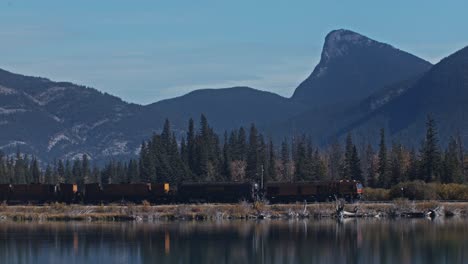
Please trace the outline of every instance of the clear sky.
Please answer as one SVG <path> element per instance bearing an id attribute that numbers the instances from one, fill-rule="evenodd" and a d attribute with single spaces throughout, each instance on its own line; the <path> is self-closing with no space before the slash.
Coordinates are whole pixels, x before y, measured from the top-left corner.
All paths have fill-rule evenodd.
<path id="1" fill-rule="evenodd" d="M 93 87 L 118 96 L 127 101 L 145 104 L 180 95 L 199 88 L 217 88 L 246 85 L 259 89 L 271 91 L 289 97 L 300 82 L 309 75 L 318 61 L 325 36 L 332 29 L 346 28 L 407 51 L 430 61 L 435 62 L 468 44 L 468 1 L 397 0 L 387 1 L 337 1 L 331 0 L 323 1 L 307 0 L 301 1 L 221 0 L 213 1 L 195 0 L 185 1 L 101 0 L 57 1 L 43 0 L 0 0 L 0 68 L 28 75 L 40 76 L 62 81 L 69 81 Z"/>

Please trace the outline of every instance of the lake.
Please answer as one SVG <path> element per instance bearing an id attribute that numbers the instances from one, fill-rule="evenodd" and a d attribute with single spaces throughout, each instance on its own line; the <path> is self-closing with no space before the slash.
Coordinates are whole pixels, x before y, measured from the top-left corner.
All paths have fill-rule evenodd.
<path id="1" fill-rule="evenodd" d="M 372 219 L 312 220 L 276 221 L 269 221 L 175 222 L 144 223 L 138 222 L 115 223 L 111 222 L 96 223 L 92 222 L 0 222 L 0 263 L 151 263 L 459 263 L 468 262 L 468 221 L 461 219 L 436 220 L 432 221 L 427 219 L 407 220 Z"/>

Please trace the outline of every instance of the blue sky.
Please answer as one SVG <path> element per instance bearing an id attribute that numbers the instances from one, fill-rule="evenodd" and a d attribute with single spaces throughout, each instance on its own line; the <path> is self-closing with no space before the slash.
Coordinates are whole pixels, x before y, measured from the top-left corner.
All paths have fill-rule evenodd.
<path id="1" fill-rule="evenodd" d="M 468 1 L 322 1 L 262 1 L 258 0 L 214 1 L 136 1 L 126 0 L 34 1 L 0 0 L 0 68 L 19 73 L 84 84 L 121 97 L 127 101 L 145 104 L 180 95 L 199 88 L 219 88 L 240 85 L 247 85 L 258 89 L 271 91 L 289 97 L 300 82 L 308 76 L 318 62 L 325 35 L 333 29 L 344 28 L 352 30 L 407 51 L 430 61 L 435 62 L 468 44 L 466 11 L 468 7 Z"/>

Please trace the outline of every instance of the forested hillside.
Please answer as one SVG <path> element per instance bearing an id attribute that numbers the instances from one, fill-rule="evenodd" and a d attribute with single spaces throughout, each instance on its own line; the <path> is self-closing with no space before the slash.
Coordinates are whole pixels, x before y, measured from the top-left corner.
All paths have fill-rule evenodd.
<path id="1" fill-rule="evenodd" d="M 241 127 L 220 135 L 215 133 L 205 116 L 201 116 L 200 123 L 189 120 L 187 132 L 179 145 L 168 120 L 165 121 L 163 131 L 142 143 L 139 158 L 125 161 L 111 161 L 102 169 L 92 165 L 87 156 L 73 160 L 59 160 L 46 166 L 44 170 L 40 169 L 36 158 L 18 153 L 15 158 L 0 157 L 0 179 L 2 183 L 24 183 L 28 182 L 55 183 L 62 182 L 83 184 L 92 182 L 109 183 L 132 182 L 165 182 L 176 183 L 194 181 L 229 181 L 242 182 L 246 181 L 259 182 L 261 177 L 266 181 L 305 181 L 346 179 L 359 180 L 366 186 L 382 188 L 389 188 L 401 182 L 419 180 L 427 182 L 464 183 L 468 178 L 467 163 L 459 137 L 451 136 L 447 148 L 440 147 L 437 123 L 429 116 L 426 121 L 426 134 L 417 150 L 396 142 L 387 146 L 385 130 L 381 128 L 379 145 L 377 149 L 370 145 L 354 144 L 352 132 L 348 134 L 344 142 L 335 142 L 325 148 L 319 148 L 306 136 L 286 139 L 278 145 L 258 131 L 254 123 L 248 128 Z"/>

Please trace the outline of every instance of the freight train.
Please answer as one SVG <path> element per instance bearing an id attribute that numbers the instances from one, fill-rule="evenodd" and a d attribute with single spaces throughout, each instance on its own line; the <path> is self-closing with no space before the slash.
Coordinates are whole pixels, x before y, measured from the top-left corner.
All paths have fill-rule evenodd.
<path id="1" fill-rule="evenodd" d="M 198 183 L 181 183 L 174 188 L 167 183 L 142 183 L 100 184 L 96 183 L 86 184 L 79 188 L 77 184 L 0 184 L 0 201 L 12 204 L 40 204 L 53 202 L 94 204 L 124 202 L 139 203 L 145 201 L 158 204 L 183 203 L 200 203 L 204 202 L 217 203 L 235 203 L 241 201 L 251 202 L 262 199 L 275 203 L 329 201 L 337 199 L 344 199 L 350 202 L 359 200 L 363 192 L 363 187 L 361 182 L 342 180 L 337 181 L 295 182 L 269 182 L 260 188 L 256 183 L 224 182 Z"/>

